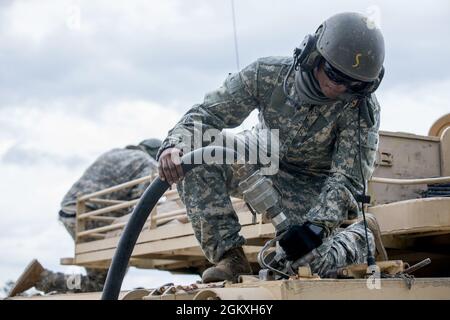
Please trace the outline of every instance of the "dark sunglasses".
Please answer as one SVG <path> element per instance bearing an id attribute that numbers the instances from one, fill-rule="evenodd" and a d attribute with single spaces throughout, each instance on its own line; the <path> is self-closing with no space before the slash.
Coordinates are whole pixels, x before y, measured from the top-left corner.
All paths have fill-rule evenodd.
<path id="1" fill-rule="evenodd" d="M 332 66 L 326 61 L 324 61 L 323 68 L 324 71 L 328 78 L 334 83 L 346 86 L 349 89 L 353 91 L 358 91 L 362 89 L 366 86 L 366 83 L 352 78 L 346 75 Z"/>

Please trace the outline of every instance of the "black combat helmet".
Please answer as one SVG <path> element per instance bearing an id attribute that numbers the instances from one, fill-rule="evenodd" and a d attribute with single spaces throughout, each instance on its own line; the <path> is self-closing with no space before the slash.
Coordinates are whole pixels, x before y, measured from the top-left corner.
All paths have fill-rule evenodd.
<path id="1" fill-rule="evenodd" d="M 143 148 L 148 154 L 154 158 L 156 158 L 157 153 L 160 147 L 161 147 L 162 141 L 158 139 L 154 138 L 150 138 L 152 139 L 148 139 L 144 140 L 139 143 L 139 147 Z"/>
<path id="2" fill-rule="evenodd" d="M 325 60 L 338 70 L 354 79 L 366 82 L 377 80 L 382 70 L 385 54 L 385 49 L 383 36 L 380 30 L 370 18 L 359 13 L 348 12 L 337 14 L 324 21 L 316 33 L 318 37 L 316 46 L 317 50 Z"/>

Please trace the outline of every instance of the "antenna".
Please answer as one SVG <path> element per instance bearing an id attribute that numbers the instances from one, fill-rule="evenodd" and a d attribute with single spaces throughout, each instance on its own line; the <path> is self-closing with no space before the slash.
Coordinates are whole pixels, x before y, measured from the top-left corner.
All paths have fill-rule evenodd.
<path id="1" fill-rule="evenodd" d="M 232 19 L 233 23 L 234 38 L 235 50 L 236 66 L 238 71 L 240 70 L 239 59 L 239 54 L 237 37 L 236 20 L 235 15 L 234 0 L 231 0 Z"/>

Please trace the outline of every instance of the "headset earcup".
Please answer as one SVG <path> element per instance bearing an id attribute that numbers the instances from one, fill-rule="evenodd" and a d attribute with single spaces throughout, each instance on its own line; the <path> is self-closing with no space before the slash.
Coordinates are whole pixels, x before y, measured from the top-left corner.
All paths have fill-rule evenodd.
<path id="1" fill-rule="evenodd" d="M 316 49 L 316 44 L 317 40 L 315 36 L 311 35 L 306 35 L 299 48 L 296 48 L 295 53 L 295 57 L 293 57 L 297 59 L 297 68 L 299 65 L 301 69 L 306 72 L 311 71 L 315 67 L 320 56 Z"/>
<path id="2" fill-rule="evenodd" d="M 298 48 L 300 53 L 298 57 L 299 61 L 302 63 L 306 58 L 310 51 L 311 47 L 313 43 L 313 36 L 308 34 L 309 35 L 306 35 L 299 48 Z"/>
<path id="3" fill-rule="evenodd" d="M 378 77 L 367 90 L 367 93 L 370 94 L 371 94 L 376 91 L 381 83 L 382 80 L 384 76 L 385 71 L 384 66 L 383 66 L 380 72 Z"/>

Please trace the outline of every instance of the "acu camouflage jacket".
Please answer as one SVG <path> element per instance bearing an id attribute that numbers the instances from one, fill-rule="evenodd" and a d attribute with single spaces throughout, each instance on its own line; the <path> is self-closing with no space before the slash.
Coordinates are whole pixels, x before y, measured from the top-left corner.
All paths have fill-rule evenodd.
<path id="1" fill-rule="evenodd" d="M 293 105 L 283 94 L 283 81 L 292 62 L 292 58 L 278 57 L 260 58 L 238 73 L 229 75 L 220 88 L 207 94 L 203 103 L 194 106 L 189 110 L 169 133 L 160 150 L 158 156 L 165 149 L 172 146 L 182 147 L 179 132 L 186 130 L 193 130 L 194 121 L 202 121 L 203 130 L 231 128 L 238 126 L 255 109 L 259 109 L 259 128 L 279 129 L 280 149 L 280 160 L 296 170 L 317 175 L 325 174 L 326 178 L 316 205 L 312 207 L 307 215 L 307 220 L 323 225 L 330 231 L 341 224 L 344 219 L 353 218 L 359 213 L 359 207 L 355 197 L 363 192 L 363 183 L 360 171 L 358 147 L 358 108 L 355 103 L 337 102 L 331 105 L 315 106 L 301 104 Z M 367 121 L 361 118 L 361 148 L 362 168 L 365 179 L 369 179 L 373 172 L 378 142 L 379 119 L 380 107 L 373 93 L 368 100 L 369 111 L 373 117 L 373 125 L 369 126 Z M 298 101 L 294 83 L 294 72 L 287 80 L 288 93 L 294 101 Z"/>

